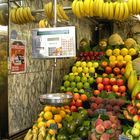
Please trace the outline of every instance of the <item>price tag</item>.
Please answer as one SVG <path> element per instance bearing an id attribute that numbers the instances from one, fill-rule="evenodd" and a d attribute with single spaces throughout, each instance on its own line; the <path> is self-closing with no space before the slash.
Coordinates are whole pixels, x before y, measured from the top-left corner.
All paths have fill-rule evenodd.
<path id="1" fill-rule="evenodd" d="M 119 135 L 119 140 L 130 140 L 132 139 L 126 136 L 120 135 Z"/>
<path id="2" fill-rule="evenodd" d="M 50 128 L 53 129 L 57 130 L 58 128 L 57 124 L 50 124 Z"/>
<path id="3" fill-rule="evenodd" d="M 95 111 L 99 114 L 106 114 L 106 109 L 98 109 Z"/>

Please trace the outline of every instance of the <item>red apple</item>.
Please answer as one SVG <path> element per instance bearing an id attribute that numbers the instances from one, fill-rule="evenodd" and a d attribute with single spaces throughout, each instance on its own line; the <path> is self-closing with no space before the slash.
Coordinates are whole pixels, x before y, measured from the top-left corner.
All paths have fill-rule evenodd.
<path id="1" fill-rule="evenodd" d="M 93 60 L 96 58 L 94 56 L 90 56 L 90 59 Z"/>
<path id="2" fill-rule="evenodd" d="M 124 80 L 119 78 L 118 80 L 117 78 L 117 85 L 119 86 L 123 86 L 124 84 Z"/>
<path id="3" fill-rule="evenodd" d="M 126 92 L 124 92 L 120 95 L 124 97 L 126 96 Z"/>
<path id="4" fill-rule="evenodd" d="M 121 93 L 119 92 L 114 92 L 119 96 L 121 96 Z"/>
<path id="5" fill-rule="evenodd" d="M 113 93 L 114 92 L 118 92 L 119 88 L 118 85 L 113 85 L 112 88 Z"/>
<path id="6" fill-rule="evenodd" d="M 119 86 L 119 92 L 124 93 L 122 92 L 126 92 L 126 86 L 122 85 L 123 86 Z"/>
<path id="7" fill-rule="evenodd" d="M 108 66 L 108 62 L 104 61 L 102 61 L 101 66 L 104 68 Z"/>
<path id="8" fill-rule="evenodd" d="M 77 112 L 77 107 L 75 106 L 71 106 L 70 109 L 72 112 Z"/>
<path id="9" fill-rule="evenodd" d="M 125 68 L 121 68 L 121 74 L 123 75 L 125 72 Z"/>
<path id="10" fill-rule="evenodd" d="M 98 96 L 100 93 L 100 91 L 98 90 L 94 90 L 93 93 L 94 95 Z"/>
<path id="11" fill-rule="evenodd" d="M 78 107 L 82 107 L 82 100 L 78 99 L 77 98 L 75 105 Z"/>
<path id="12" fill-rule="evenodd" d="M 140 102 L 137 102 L 136 105 L 137 108 L 140 109 Z"/>
<path id="13" fill-rule="evenodd" d="M 94 56 L 98 56 L 99 54 L 99 52 L 94 52 Z"/>
<path id="14" fill-rule="evenodd" d="M 106 66 L 108 67 L 105 67 L 105 71 L 107 74 L 111 74 L 112 72 L 112 68 L 110 66 Z"/>
<path id="15" fill-rule="evenodd" d="M 81 57 L 84 56 L 84 52 L 80 52 L 80 54 L 79 54 Z"/>
<path id="16" fill-rule="evenodd" d="M 119 62 L 117 62 L 116 65 L 116 67 L 121 68 L 123 67 L 123 63 Z"/>
<path id="17" fill-rule="evenodd" d="M 105 90 L 109 92 L 113 89 L 112 88 L 111 85 L 105 85 Z"/>
<path id="18" fill-rule="evenodd" d="M 102 76 L 103 77 L 107 77 L 109 75 L 107 73 L 103 73 Z"/>
<path id="19" fill-rule="evenodd" d="M 140 100 L 140 92 L 136 94 L 135 99 Z"/>
<path id="20" fill-rule="evenodd" d="M 85 57 L 88 56 L 88 52 L 84 52 L 84 55 Z"/>
<path id="21" fill-rule="evenodd" d="M 90 60 L 90 56 L 86 56 L 86 60 L 90 61 L 88 60 Z"/>
<path id="22" fill-rule="evenodd" d="M 89 52 L 88 53 L 88 54 L 90 57 L 94 55 L 94 53 L 95 52 L 91 51 Z"/>
<path id="23" fill-rule="evenodd" d="M 116 78 L 110 78 L 110 83 L 111 85 L 115 85 L 116 83 Z"/>
<path id="24" fill-rule="evenodd" d="M 100 83 L 97 85 L 97 89 L 101 91 L 104 90 L 104 85 L 101 83 Z"/>
<path id="25" fill-rule="evenodd" d="M 115 76 L 116 75 L 112 73 L 108 76 L 110 76 L 110 78 L 114 78 Z"/>
<path id="26" fill-rule="evenodd" d="M 75 100 L 73 99 L 70 104 L 70 106 L 75 106 Z"/>
<path id="27" fill-rule="evenodd" d="M 106 77 L 104 78 L 103 78 L 102 82 L 104 85 L 108 85 L 110 81 L 110 79 Z"/>
<path id="28" fill-rule="evenodd" d="M 120 69 L 117 67 L 116 67 L 113 69 L 113 73 L 117 75 L 120 74 Z"/>
<path id="29" fill-rule="evenodd" d="M 98 77 L 97 76 L 96 81 L 97 84 L 102 83 L 103 78 L 102 77 Z"/>

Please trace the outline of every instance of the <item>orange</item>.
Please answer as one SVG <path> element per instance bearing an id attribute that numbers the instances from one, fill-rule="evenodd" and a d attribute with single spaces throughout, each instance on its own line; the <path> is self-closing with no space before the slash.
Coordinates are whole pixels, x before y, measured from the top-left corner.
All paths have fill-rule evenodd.
<path id="1" fill-rule="evenodd" d="M 52 120 L 48 120 L 46 123 L 46 126 L 49 127 L 50 127 L 51 124 L 56 124 L 55 120 L 51 119 Z"/>
<path id="2" fill-rule="evenodd" d="M 83 94 L 82 94 L 80 98 L 82 101 L 86 101 L 87 99 L 87 95 Z"/>
<path id="3" fill-rule="evenodd" d="M 51 111 L 51 106 L 48 106 L 48 105 L 44 107 L 44 112 L 49 111 Z"/>
<path id="4" fill-rule="evenodd" d="M 39 117 L 42 117 L 44 115 L 44 111 L 42 111 L 39 115 Z"/>
<path id="5" fill-rule="evenodd" d="M 66 113 L 70 113 L 71 112 L 70 109 L 65 109 Z"/>
<path id="6" fill-rule="evenodd" d="M 54 106 L 52 106 L 51 110 L 53 114 L 56 114 L 57 112 L 57 108 Z"/>
<path id="7" fill-rule="evenodd" d="M 65 111 L 61 110 L 59 113 L 62 118 L 64 118 L 66 114 Z"/>
<path id="8" fill-rule="evenodd" d="M 53 116 L 55 117 L 54 118 L 55 122 L 59 123 L 63 120 L 62 119 L 61 115 L 57 114 Z"/>
<path id="9" fill-rule="evenodd" d="M 75 100 L 79 99 L 80 98 L 80 94 L 78 93 L 74 93 L 73 98 Z"/>
<path id="10" fill-rule="evenodd" d="M 38 128 L 45 127 L 45 122 L 42 121 L 38 123 Z"/>
<path id="11" fill-rule="evenodd" d="M 61 123 L 57 123 L 59 129 L 62 128 L 62 124 Z"/>
<path id="12" fill-rule="evenodd" d="M 52 112 L 48 111 L 46 111 L 44 115 L 44 118 L 47 120 L 49 120 L 53 118 L 53 116 Z"/>

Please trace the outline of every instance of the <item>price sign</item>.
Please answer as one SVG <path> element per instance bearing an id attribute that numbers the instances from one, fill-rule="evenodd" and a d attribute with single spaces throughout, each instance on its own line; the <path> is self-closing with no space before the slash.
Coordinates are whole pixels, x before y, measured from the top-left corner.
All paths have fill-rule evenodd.
<path id="1" fill-rule="evenodd" d="M 98 109 L 95 111 L 99 114 L 106 114 L 106 109 Z"/>
<path id="2" fill-rule="evenodd" d="M 131 138 L 126 136 L 120 135 L 119 136 L 119 140 L 131 140 Z"/>
<path id="3" fill-rule="evenodd" d="M 50 128 L 53 129 L 57 130 L 58 128 L 57 124 L 50 124 Z"/>

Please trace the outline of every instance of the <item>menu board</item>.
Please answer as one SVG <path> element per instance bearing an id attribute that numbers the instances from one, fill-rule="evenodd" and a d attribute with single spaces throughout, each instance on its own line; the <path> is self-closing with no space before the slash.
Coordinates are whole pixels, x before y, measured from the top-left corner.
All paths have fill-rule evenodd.
<path id="1" fill-rule="evenodd" d="M 63 27 L 45 28 L 33 29 L 32 32 L 32 57 L 35 58 L 55 58 L 68 57 L 72 57 L 76 56 L 76 50 L 75 27 L 73 26 L 69 26 L 67 27 Z"/>

